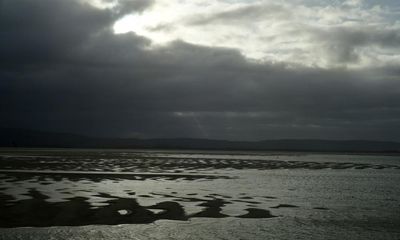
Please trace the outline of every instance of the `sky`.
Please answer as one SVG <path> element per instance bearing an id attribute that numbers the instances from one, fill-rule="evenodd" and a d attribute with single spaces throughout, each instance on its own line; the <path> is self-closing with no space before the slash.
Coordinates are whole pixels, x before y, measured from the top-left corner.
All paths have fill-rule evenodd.
<path id="1" fill-rule="evenodd" d="M 258 0 L 19 0 L 0 0 L 0 128 L 21 128 L 82 134 L 94 136 L 145 138 L 202 138 L 240 140 L 286 139 L 351 139 L 400 141 L 400 2 L 396 0 L 286 0 L 280 1 Z"/>

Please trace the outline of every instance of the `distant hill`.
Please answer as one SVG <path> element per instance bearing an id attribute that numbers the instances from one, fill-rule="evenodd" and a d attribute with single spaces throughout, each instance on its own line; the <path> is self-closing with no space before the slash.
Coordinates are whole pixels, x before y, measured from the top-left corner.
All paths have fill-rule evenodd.
<path id="1" fill-rule="evenodd" d="M 249 150 L 272 151 L 310 151 L 333 152 L 395 152 L 400 153 L 400 143 L 396 142 L 353 140 L 340 141 L 334 140 L 326 140 L 304 139 L 300 140 L 294 139 L 254 141 L 235 141 L 219 140 L 182 138 L 174 139 L 139 139 L 117 138 L 97 138 L 65 133 L 58 133 L 21 129 L 0 128 L 0 147 L 31 147 L 54 148 L 129 148 L 133 149 L 137 148 L 164 149 L 188 149 L 211 150 Z"/>

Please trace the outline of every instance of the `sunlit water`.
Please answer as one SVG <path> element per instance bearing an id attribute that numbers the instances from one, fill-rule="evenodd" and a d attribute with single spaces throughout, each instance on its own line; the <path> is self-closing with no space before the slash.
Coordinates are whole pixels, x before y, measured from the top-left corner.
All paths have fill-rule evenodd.
<path id="1" fill-rule="evenodd" d="M 233 152 L 144 151 L 138 152 L 131 151 L 67 150 L 17 151 L 3 150 L 0 154 L 0 186 L 1 194 L 0 239 L 100 239 L 400 239 L 400 156 L 328 154 Z"/>

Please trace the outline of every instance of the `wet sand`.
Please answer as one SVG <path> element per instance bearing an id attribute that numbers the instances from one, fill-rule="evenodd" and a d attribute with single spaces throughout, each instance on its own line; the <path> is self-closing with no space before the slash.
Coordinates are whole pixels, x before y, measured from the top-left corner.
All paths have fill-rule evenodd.
<path id="1" fill-rule="evenodd" d="M 61 202 L 54 203 L 46 201 L 49 197 L 40 192 L 35 189 L 30 189 L 27 195 L 31 198 L 17 201 L 11 196 L 6 194 L 0 194 L 0 227 L 39 227 L 62 226 L 104 225 L 133 224 L 144 224 L 163 219 L 173 220 L 186 221 L 192 218 L 223 218 L 227 217 L 250 218 L 270 218 L 274 217 L 268 210 L 253 208 L 246 209 L 248 213 L 238 216 L 230 216 L 221 213 L 221 208 L 231 202 L 218 198 L 209 199 L 187 198 L 183 198 L 184 201 L 201 202 L 197 205 L 205 208 L 203 210 L 194 214 L 187 215 L 182 206 L 178 202 L 170 201 L 165 201 L 149 206 L 142 206 L 137 202 L 135 198 L 123 198 L 103 193 L 98 193 L 97 196 L 105 198 L 104 202 L 107 206 L 94 208 L 88 203 L 89 198 L 79 197 L 74 197 Z M 153 209 L 163 210 L 158 213 L 154 213 Z"/>
<path id="2" fill-rule="evenodd" d="M 286 169 L 306 169 L 310 170 L 329 169 L 400 169 L 400 166 L 396 164 L 380 164 L 349 162 L 331 162 L 327 161 L 319 162 L 313 161 L 289 160 L 285 160 L 285 156 L 273 156 L 268 161 L 264 161 L 245 159 L 236 158 L 232 159 L 218 157 L 214 158 L 208 156 L 205 158 L 190 158 L 190 155 L 182 158 L 173 155 L 169 157 L 167 153 L 152 155 L 146 152 L 130 152 L 125 154 L 118 152 L 112 152 L 108 151 L 104 152 L 81 152 L 75 153 L 71 151 L 57 152 L 52 151 L 48 152 L 29 151 L 19 153 L 7 152 L 0 154 L 0 170 L 29 170 L 74 171 L 125 172 L 137 172 L 141 173 L 152 172 L 175 173 L 192 173 L 214 169 L 233 169 L 237 170 L 250 169 L 263 170 Z"/>
<path id="3" fill-rule="evenodd" d="M 373 163 L 318 161 L 304 161 L 303 157 L 299 161 L 285 160 L 283 155 L 271 160 L 259 160 L 241 159 L 237 155 L 232 159 L 208 153 L 206 158 L 188 156 L 181 158 L 150 153 L 98 152 L 34 152 L 0 153 L 0 239 L 19 239 L 21 232 L 30 233 L 19 227 L 33 227 L 31 232 L 40 232 L 33 229 L 68 226 L 72 227 L 87 226 L 91 229 L 103 229 L 107 226 L 118 226 L 122 224 L 146 226 L 173 221 L 176 230 L 193 222 L 199 222 L 217 232 L 205 233 L 196 227 L 192 227 L 192 239 L 201 239 L 201 235 L 219 238 L 223 236 L 228 237 L 220 232 L 224 229 L 234 232 L 240 231 L 240 226 L 253 227 L 259 232 L 249 233 L 243 228 L 241 232 L 252 235 L 251 239 L 265 239 L 268 234 L 259 230 L 269 226 L 276 226 L 276 234 L 293 231 L 301 232 L 304 227 L 312 229 L 314 225 L 327 229 L 336 229 L 339 223 L 346 223 L 338 233 L 347 236 L 340 231 L 359 232 L 359 236 L 377 236 L 373 231 L 390 234 L 383 239 L 396 239 L 400 234 L 400 219 L 397 213 L 400 200 L 400 193 L 396 189 L 400 165 L 379 162 Z M 177 239 L 186 239 L 178 232 L 170 233 Z M 311 232 L 308 232 L 310 239 L 320 239 Z M 137 233 L 141 234 L 148 227 L 140 227 Z M 213 224 L 224 226 L 221 230 L 213 228 Z M 156 239 L 165 239 L 161 233 Z M 290 229 L 284 227 L 286 223 L 290 223 Z M 15 229 L 14 233 L 5 229 Z M 108 231 L 117 231 L 108 227 Z M 250 239 L 244 236 L 237 238 Z M 189 229 L 183 228 L 187 233 Z M 350 239 L 362 239 L 354 237 Z"/>

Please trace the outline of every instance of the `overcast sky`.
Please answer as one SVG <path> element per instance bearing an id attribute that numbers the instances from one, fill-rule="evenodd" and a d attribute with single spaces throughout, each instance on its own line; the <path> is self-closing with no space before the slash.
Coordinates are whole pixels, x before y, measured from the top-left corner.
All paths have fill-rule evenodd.
<path id="1" fill-rule="evenodd" d="M 0 0 L 0 127 L 12 127 L 76 133 L 98 136 L 113 136 L 151 138 L 156 137 L 183 137 L 246 140 L 293 138 L 400 140 L 400 0 L 286 0 L 282 1 L 262 0 L 25 0 Z"/>

